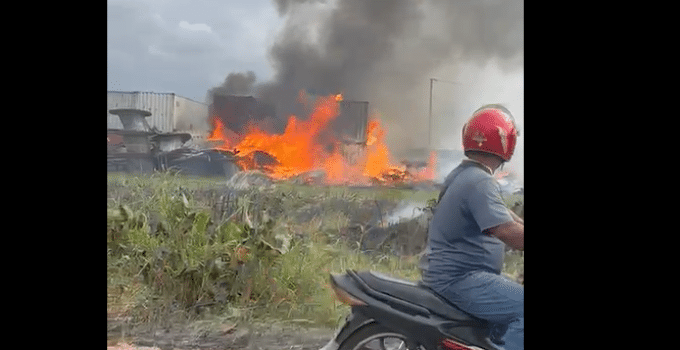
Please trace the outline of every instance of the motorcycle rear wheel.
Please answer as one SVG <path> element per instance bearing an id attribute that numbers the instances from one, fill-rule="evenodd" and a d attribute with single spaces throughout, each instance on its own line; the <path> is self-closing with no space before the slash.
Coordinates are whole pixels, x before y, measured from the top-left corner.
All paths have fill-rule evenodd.
<path id="1" fill-rule="evenodd" d="M 373 323 L 360 329 L 346 340 L 338 350 L 406 350 L 406 336 L 392 331 L 385 327 L 375 323 Z M 428 350 L 421 346 L 420 345 L 418 348 L 408 350 Z"/>

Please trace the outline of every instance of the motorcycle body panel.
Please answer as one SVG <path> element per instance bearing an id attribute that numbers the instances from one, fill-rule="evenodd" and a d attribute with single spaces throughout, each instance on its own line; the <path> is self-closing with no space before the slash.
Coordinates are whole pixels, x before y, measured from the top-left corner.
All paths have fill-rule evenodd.
<path id="1" fill-rule="evenodd" d="M 367 271 L 359 272 L 348 270 L 346 275 L 331 275 L 330 279 L 335 288 L 340 288 L 367 305 L 352 305 L 352 312 L 334 340 L 340 346 L 353 334 L 370 323 L 378 323 L 405 336 L 414 342 L 411 346 L 421 345 L 428 349 L 437 349 L 442 339 L 453 339 L 464 344 L 491 350 L 501 349 L 490 341 L 488 323 L 468 315 L 447 302 L 424 286 Z"/>

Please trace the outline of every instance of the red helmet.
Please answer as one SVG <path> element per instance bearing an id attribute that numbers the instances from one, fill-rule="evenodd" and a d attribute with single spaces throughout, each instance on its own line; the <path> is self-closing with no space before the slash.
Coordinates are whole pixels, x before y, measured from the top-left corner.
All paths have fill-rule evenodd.
<path id="1" fill-rule="evenodd" d="M 509 161 L 513 154 L 519 133 L 517 130 L 514 119 L 509 111 L 503 106 L 496 104 L 490 104 L 482 107 L 475 111 L 472 116 L 463 127 L 462 139 L 464 151 L 479 151 L 493 154 L 499 156 L 505 161 Z"/>

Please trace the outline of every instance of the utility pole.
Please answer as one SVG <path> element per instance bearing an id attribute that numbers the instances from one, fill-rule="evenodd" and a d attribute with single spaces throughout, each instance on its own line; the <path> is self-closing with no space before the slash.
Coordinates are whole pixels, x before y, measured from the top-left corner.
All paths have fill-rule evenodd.
<path id="1" fill-rule="evenodd" d="M 438 79 L 434 78 L 430 78 L 429 104 L 429 117 L 428 140 L 428 147 L 431 151 L 432 149 L 432 99 L 433 83 L 434 81 L 443 82 L 451 84 L 459 85 L 459 83 L 457 82 Z"/>
<path id="2" fill-rule="evenodd" d="M 429 119 L 428 140 L 428 147 L 431 151 L 432 147 L 431 139 L 432 137 L 432 94 L 434 78 L 430 78 L 430 82 L 429 101 Z"/>

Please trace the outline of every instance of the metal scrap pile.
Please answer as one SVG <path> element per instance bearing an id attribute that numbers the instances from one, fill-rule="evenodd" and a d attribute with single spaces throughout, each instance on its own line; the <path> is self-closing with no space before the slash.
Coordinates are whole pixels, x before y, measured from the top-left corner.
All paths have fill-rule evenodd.
<path id="1" fill-rule="evenodd" d="M 107 129 L 107 171 L 118 171 L 132 173 L 151 173 L 155 171 L 174 171 L 189 175 L 230 177 L 239 170 L 234 161 L 233 155 L 227 152 L 211 149 L 199 149 L 185 146 L 186 142 L 192 139 L 189 133 L 162 133 L 154 128 L 150 127 L 145 118 L 152 114 L 148 111 L 136 109 L 111 109 L 109 113 L 118 115 L 123 125 L 124 129 Z"/>

